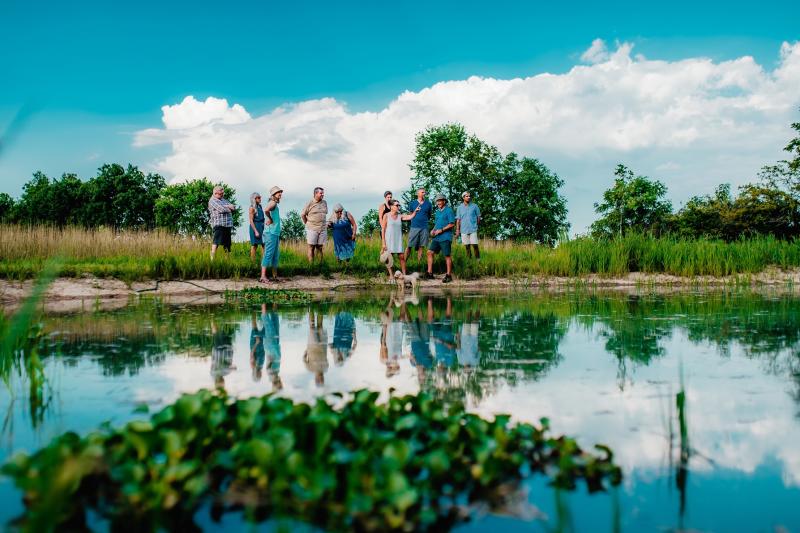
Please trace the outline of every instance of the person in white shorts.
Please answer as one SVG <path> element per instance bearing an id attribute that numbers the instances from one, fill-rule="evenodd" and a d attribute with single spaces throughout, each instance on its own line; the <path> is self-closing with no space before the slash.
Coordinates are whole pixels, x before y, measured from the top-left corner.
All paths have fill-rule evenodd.
<path id="1" fill-rule="evenodd" d="M 477 260 L 480 260 L 480 256 L 478 236 L 478 227 L 481 217 L 480 208 L 475 204 L 471 202 L 471 194 L 465 191 L 462 195 L 463 202 L 458 207 L 456 211 L 456 234 L 461 236 L 461 242 L 465 245 L 468 257 L 472 257 L 472 250 L 474 247 L 474 255 Z"/>
<path id="2" fill-rule="evenodd" d="M 328 210 L 327 202 L 324 199 L 324 189 L 321 187 L 315 187 L 313 198 L 306 204 L 300 214 L 302 220 L 305 225 L 308 248 L 307 255 L 309 262 L 313 262 L 314 257 L 316 252 L 320 261 L 322 260 L 323 246 L 327 241 L 327 224 L 326 222 Z"/>

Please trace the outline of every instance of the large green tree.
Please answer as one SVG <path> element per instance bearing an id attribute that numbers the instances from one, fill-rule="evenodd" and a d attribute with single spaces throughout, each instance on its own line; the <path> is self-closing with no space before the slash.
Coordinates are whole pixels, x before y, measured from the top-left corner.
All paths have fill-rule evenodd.
<path id="1" fill-rule="evenodd" d="M 212 231 L 208 209 L 208 201 L 212 195 L 215 184 L 206 178 L 202 178 L 165 186 L 154 205 L 155 224 L 159 227 L 165 228 L 173 232 L 184 235 L 210 235 Z M 226 184 L 222 184 L 225 198 L 235 205 L 235 190 Z M 243 217 L 241 209 L 237 209 L 233 214 L 233 222 L 234 228 L 238 228 L 241 224 Z"/>
<path id="2" fill-rule="evenodd" d="M 461 196 L 464 191 L 471 191 L 473 201 L 481 208 L 482 222 L 479 228 L 479 234 L 493 238 L 502 236 L 502 210 L 498 210 L 498 195 L 501 191 L 500 172 L 502 157 L 497 148 L 487 144 L 474 135 L 469 135 L 461 124 L 449 123 L 438 126 L 431 126 L 416 135 L 414 161 L 409 165 L 413 175 L 411 192 L 406 195 L 412 197 L 417 188 L 424 187 L 431 197 L 438 193 L 444 194 L 453 210 L 461 201 Z"/>
<path id="3" fill-rule="evenodd" d="M 646 176 L 636 175 L 624 165 L 619 164 L 613 173 L 616 177 L 613 186 L 604 192 L 602 202 L 594 204 L 595 211 L 602 216 L 591 225 L 592 234 L 597 237 L 621 236 L 630 231 L 659 233 L 665 230 L 672 211 L 671 202 L 665 199 L 667 188 L 661 181 L 651 179 Z"/>
<path id="4" fill-rule="evenodd" d="M 528 240 L 551 246 L 568 230 L 566 199 L 559 192 L 559 188 L 563 186 L 563 180 L 536 159 L 524 157 L 520 160 L 514 152 L 505 157 L 502 167 L 501 193 L 497 195 L 502 201 L 501 235 L 516 240 Z"/>
<path id="5" fill-rule="evenodd" d="M 706 237 L 710 238 L 730 240 L 738 236 L 731 224 L 734 202 L 729 184 L 721 184 L 716 190 L 714 194 L 702 196 L 693 196 L 670 220 L 670 231 L 680 237 L 693 238 Z"/>
<path id="6" fill-rule="evenodd" d="M 568 228 L 566 221 L 566 201 L 557 191 L 564 182 L 538 160 L 510 154 L 505 158 L 497 148 L 466 132 L 462 125 L 454 123 L 431 126 L 416 135 L 414 159 L 409 166 L 413 174 L 411 190 L 405 194 L 407 199 L 412 198 L 419 187 L 424 187 L 431 197 L 438 192 L 444 194 L 454 209 L 461 203 L 464 190 L 472 193 L 472 200 L 481 210 L 480 235 L 491 238 L 509 238 L 531 240 L 551 245 L 555 242 L 559 234 Z"/>
<path id="7" fill-rule="evenodd" d="M 116 229 L 152 229 L 156 224 L 154 209 L 155 203 L 166 184 L 164 178 L 157 174 L 144 174 L 135 166 L 129 164 L 126 168 L 118 164 L 106 164 L 98 169 L 98 175 L 87 182 L 85 188 L 84 202 L 79 216 L 82 224 L 89 227 L 107 226 Z"/>

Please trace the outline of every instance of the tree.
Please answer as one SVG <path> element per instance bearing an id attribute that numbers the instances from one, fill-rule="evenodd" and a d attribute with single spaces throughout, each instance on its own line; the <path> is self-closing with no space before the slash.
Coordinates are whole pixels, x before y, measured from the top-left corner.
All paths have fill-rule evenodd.
<path id="1" fill-rule="evenodd" d="M 694 196 L 672 217 L 669 225 L 672 232 L 681 237 L 694 238 L 704 237 L 729 240 L 736 239 L 738 235 L 731 225 L 732 213 L 734 201 L 732 197 L 729 184 L 723 184 L 718 187 L 713 195 L 699 196 Z"/>
<path id="2" fill-rule="evenodd" d="M 305 226 L 297 210 L 293 210 L 288 212 L 286 216 L 281 221 L 281 238 L 285 240 L 294 241 L 302 241 L 305 237 Z"/>
<path id="3" fill-rule="evenodd" d="M 23 185 L 23 192 L 19 200 L 14 207 L 13 214 L 14 221 L 26 224 L 32 224 L 45 223 L 49 222 L 48 217 L 51 210 L 52 194 L 50 179 L 40 171 L 33 173 L 32 179 L 27 182 Z"/>
<path id="4" fill-rule="evenodd" d="M 9 194 L 5 193 L 0 193 L 0 223 L 8 223 L 13 221 L 12 217 L 15 205 L 15 201 Z"/>
<path id="5" fill-rule="evenodd" d="M 740 187 L 740 192 L 731 209 L 730 222 L 730 231 L 737 237 L 741 235 L 746 236 L 761 234 L 770 234 L 780 238 L 790 238 L 798 235 L 800 228 L 799 204 L 797 199 L 787 191 L 781 190 L 776 187 L 763 184 L 748 184 Z"/>
<path id="6" fill-rule="evenodd" d="M 563 180 L 536 159 L 524 157 L 520 160 L 516 153 L 510 153 L 503 162 L 503 189 L 509 193 L 498 195 L 502 200 L 502 209 L 503 221 L 501 235 L 518 240 L 529 240 L 553 246 L 561 234 L 568 230 L 566 199 L 557 191 L 564 184 Z"/>
<path id="7" fill-rule="evenodd" d="M 88 227 L 108 226 L 117 229 L 152 229 L 156 224 L 154 209 L 156 201 L 165 186 L 165 179 L 157 174 L 144 174 L 136 166 L 130 165 L 126 168 L 118 164 L 106 164 L 98 169 L 98 175 L 87 182 L 85 188 L 85 202 L 79 214 L 79 222 Z"/>
<path id="8" fill-rule="evenodd" d="M 208 202 L 213 192 L 214 184 L 205 177 L 167 186 L 163 188 L 160 195 L 155 202 L 154 208 L 155 222 L 156 226 L 164 228 L 181 235 L 210 235 L 212 231 L 208 209 Z M 222 184 L 225 198 L 235 204 L 235 190 L 226 184 Z M 240 208 L 233 212 L 233 229 L 240 227 L 243 215 Z"/>
<path id="9" fill-rule="evenodd" d="M 603 202 L 594 204 L 595 211 L 603 216 L 591 225 L 592 234 L 597 237 L 621 236 L 630 230 L 658 233 L 666 229 L 668 220 L 672 210 L 671 202 L 664 199 L 668 188 L 658 180 L 652 180 L 645 176 L 634 176 L 633 171 L 619 163 L 614 173 L 616 177 L 614 185 L 603 193 Z"/>
<path id="10" fill-rule="evenodd" d="M 360 235 L 370 237 L 380 233 L 380 226 L 378 222 L 378 214 L 377 209 L 373 208 L 366 212 L 362 217 L 358 224 L 358 230 Z"/>

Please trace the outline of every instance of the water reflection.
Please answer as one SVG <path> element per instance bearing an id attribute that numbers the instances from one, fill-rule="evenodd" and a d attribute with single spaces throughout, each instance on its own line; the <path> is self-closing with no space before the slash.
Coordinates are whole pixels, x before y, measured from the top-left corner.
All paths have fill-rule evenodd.
<path id="1" fill-rule="evenodd" d="M 689 528 L 703 492 L 697 484 L 725 468 L 745 476 L 764 475 L 783 488 L 800 486 L 800 455 L 794 443 L 800 434 L 800 300 L 791 295 L 733 293 L 660 295 L 591 293 L 483 296 L 419 296 L 396 293 L 356 300 L 333 300 L 304 307 L 260 306 L 243 309 L 209 306 L 181 308 L 151 302 L 109 313 L 47 317 L 43 322 L 43 358 L 59 392 L 58 417 L 44 418 L 36 435 L 19 430 L 31 419 L 13 413 L 15 432 L 7 449 L 27 447 L 65 429 L 88 430 L 104 420 L 125 421 L 137 401 L 159 406 L 180 394 L 203 387 L 224 386 L 231 395 L 244 396 L 274 392 L 304 401 L 329 392 L 367 388 L 411 394 L 422 389 L 486 414 L 509 412 L 523 420 L 551 416 L 556 430 L 575 435 L 583 442 L 606 442 L 614 448 L 630 479 L 639 476 L 638 488 L 662 479 L 661 489 L 675 496 L 669 521 Z M 684 440 L 675 395 L 683 389 L 679 368 L 686 370 L 685 400 L 692 410 L 683 424 L 687 436 Z M 11 409 L 11 400 L 0 396 L 0 407 Z"/>
<path id="2" fill-rule="evenodd" d="M 309 372 L 313 373 L 315 383 L 318 387 L 324 385 L 324 375 L 327 371 L 329 367 L 327 352 L 328 339 L 327 332 L 323 324 L 323 320 L 324 316 L 322 310 L 312 310 L 308 311 L 308 326 L 309 324 L 307 347 L 303 356 L 303 360 Z"/>

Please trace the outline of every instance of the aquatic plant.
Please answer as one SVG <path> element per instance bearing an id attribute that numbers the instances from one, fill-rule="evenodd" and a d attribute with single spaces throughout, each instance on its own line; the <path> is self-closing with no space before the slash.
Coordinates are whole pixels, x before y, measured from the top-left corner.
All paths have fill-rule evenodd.
<path id="1" fill-rule="evenodd" d="M 333 530 L 434 530 L 468 519 L 471 504 L 497 501 L 526 476 L 544 474 L 559 488 L 572 489 L 582 480 L 591 492 L 621 483 L 621 472 L 607 446 L 597 445 L 598 454 L 585 453 L 572 438 L 550 436 L 546 418 L 537 426 L 512 422 L 506 414 L 487 420 L 465 411 L 462 405 L 446 405 L 423 393 L 417 396 L 393 396 L 378 404 L 378 393 L 360 389 L 335 406 L 322 398 L 311 405 L 269 396 L 238 400 L 205 390 L 185 395 L 147 420 L 132 421 L 119 430 L 106 426 L 82 438 L 74 433 L 66 433 L 32 455 L 18 454 L 1 468 L 23 492 L 27 511 L 21 523 L 31 532 L 83 526 L 89 509 L 110 520 L 111 529 L 184 529 L 192 527 L 192 516 L 207 505 L 214 518 L 229 510 L 241 510 L 252 521 L 273 517 L 296 518 Z"/>
<path id="2" fill-rule="evenodd" d="M 309 293 L 295 289 L 271 289 L 260 287 L 252 287 L 234 291 L 229 290 L 224 293 L 225 301 L 240 301 L 250 303 L 307 303 L 311 301 L 311 296 Z"/>

